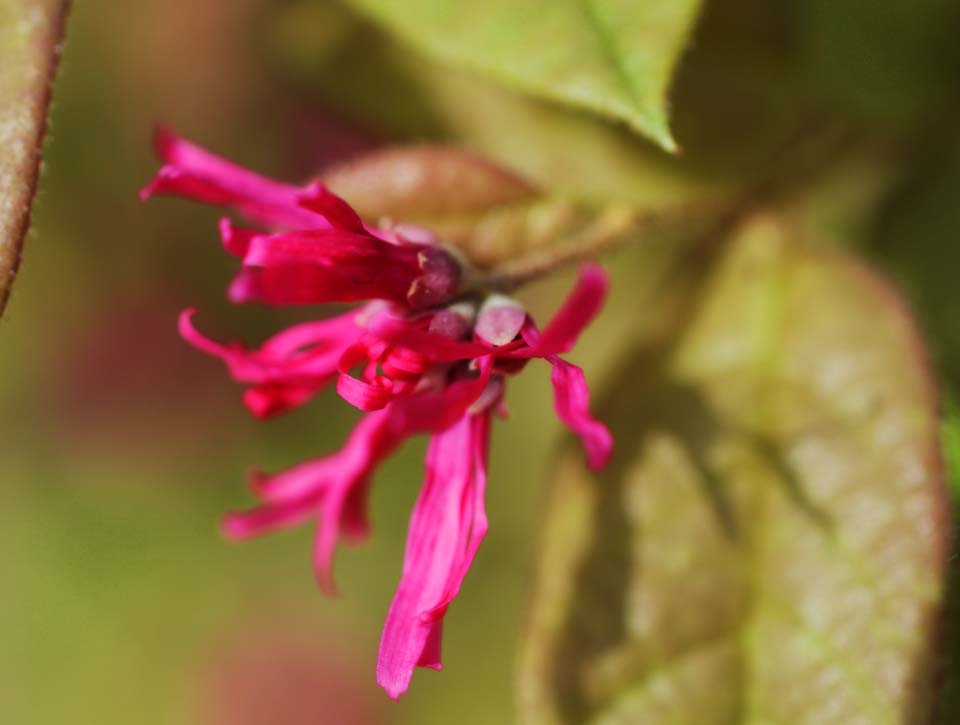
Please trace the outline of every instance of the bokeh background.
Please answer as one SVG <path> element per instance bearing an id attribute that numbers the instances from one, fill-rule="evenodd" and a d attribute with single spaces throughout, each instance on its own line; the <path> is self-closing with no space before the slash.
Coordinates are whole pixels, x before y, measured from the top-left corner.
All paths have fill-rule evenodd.
<path id="1" fill-rule="evenodd" d="M 254 341 L 305 313 L 230 307 L 223 295 L 232 267 L 219 248 L 215 211 L 164 198 L 141 206 L 135 194 L 156 168 L 149 136 L 159 120 L 223 155 L 275 176 L 296 179 L 394 140 L 462 139 L 583 195 L 660 203 L 696 192 L 707 197 L 762 166 L 797 128 L 822 125 L 825 145 L 869 138 L 868 153 L 854 154 L 796 213 L 796 219 L 826 241 L 860 248 L 901 281 L 922 313 L 946 387 L 960 381 L 960 299 L 955 281 L 960 213 L 960 143 L 956 91 L 959 72 L 949 2 L 808 2 L 803 10 L 745 0 L 712 4 L 678 80 L 675 129 L 686 151 L 683 161 L 666 161 L 650 146 L 576 115 L 523 115 L 473 78 L 452 79 L 413 53 L 394 63 L 394 44 L 330 0 L 87 0 L 75 3 L 56 91 L 42 186 L 21 272 L 2 325 L 0 448 L 5 476 L 0 491 L 0 720 L 12 723 L 267 725 L 408 723 L 476 725 L 511 721 L 515 657 L 544 481 L 557 438 L 545 370 L 534 365 L 510 387 L 511 422 L 495 428 L 488 507 L 493 527 L 445 624 L 445 672 L 420 671 L 400 705 L 389 702 L 374 682 L 380 628 L 399 575 L 407 521 L 421 479 L 423 441 L 407 445 L 379 474 L 372 500 L 373 538 L 360 549 L 342 548 L 336 565 L 342 596 L 325 600 L 312 582 L 308 527 L 237 546 L 221 540 L 216 525 L 222 512 L 253 503 L 243 483 L 249 468 L 277 469 L 337 447 L 356 416 L 332 394 L 267 425 L 250 420 L 219 363 L 189 349 L 175 335 L 176 314 L 185 306 L 200 307 L 202 330 Z M 652 307 L 623 284 L 615 288 L 611 309 L 573 357 L 600 383 Z M 530 308 L 543 315 L 555 305 L 569 275 L 525 291 Z M 651 267 L 650 258 L 632 249 L 614 258 L 615 276 L 625 282 Z M 643 162 L 626 168 L 624 144 Z"/>
<path id="2" fill-rule="evenodd" d="M 6 463 L 0 531 L 0 721 L 22 723 L 257 725 L 494 722 L 509 718 L 514 654 L 538 496 L 554 432 L 545 369 L 531 371 L 511 395 L 515 423 L 496 432 L 489 507 L 494 529 L 446 626 L 445 673 L 418 672 L 412 691 L 396 706 L 376 686 L 374 672 L 380 630 L 400 572 L 407 520 L 422 477 L 423 441 L 408 444 L 380 473 L 371 505 L 376 535 L 361 549 L 342 548 L 337 563 L 341 597 L 326 600 L 315 587 L 310 564 L 311 526 L 237 546 L 222 539 L 216 526 L 224 511 L 254 503 L 244 484 L 248 469 L 275 470 L 338 447 L 357 416 L 332 393 L 284 418 L 263 425 L 250 419 L 220 364 L 188 348 L 176 335 L 176 313 L 187 305 L 203 309 L 203 327 L 223 337 L 243 335 L 251 342 L 303 316 L 303 312 L 230 308 L 223 295 L 233 266 L 219 248 L 216 211 L 171 199 L 141 205 L 136 194 L 157 167 L 151 151 L 151 131 L 160 120 L 225 155 L 282 178 L 299 179 L 329 161 L 343 158 L 382 141 L 304 97 L 280 53 L 286 34 L 300 32 L 293 5 L 249 0 L 83 1 L 73 8 L 54 104 L 43 181 L 19 281 L 3 322 L 0 455 Z M 316 16 L 318 53 L 336 31 Z"/>

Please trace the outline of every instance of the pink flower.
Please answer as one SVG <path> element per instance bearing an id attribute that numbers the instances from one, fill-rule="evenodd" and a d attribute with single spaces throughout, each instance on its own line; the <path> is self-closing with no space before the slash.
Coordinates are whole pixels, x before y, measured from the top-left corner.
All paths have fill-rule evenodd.
<path id="1" fill-rule="evenodd" d="M 286 305 L 376 299 L 390 300 L 416 308 L 442 303 L 458 292 L 460 265 L 449 252 L 431 243 L 433 237 L 412 239 L 399 234 L 385 235 L 367 227 L 347 203 L 316 182 L 301 188 L 270 180 L 217 157 L 163 130 L 156 137 L 156 149 L 166 163 L 140 195 L 143 201 L 157 194 L 176 194 L 213 204 L 229 206 L 247 219 L 273 228 L 271 233 L 236 227 L 228 218 L 221 221 L 220 230 L 224 248 L 242 260 L 242 267 L 228 290 L 231 301 Z"/>
<path id="2" fill-rule="evenodd" d="M 340 397 L 365 412 L 341 450 L 271 475 L 255 473 L 251 484 L 262 504 L 251 511 L 228 515 L 223 528 L 235 540 L 315 519 L 314 566 L 321 589 L 333 593 L 333 556 L 338 539 L 359 540 L 369 531 L 365 500 L 377 466 L 411 435 L 430 434 L 425 481 L 411 518 L 402 576 L 382 633 L 377 679 L 393 699 L 407 691 L 415 666 L 439 669 L 442 619 L 461 585 L 488 527 L 484 501 L 491 420 L 502 411 L 506 377 L 518 374 L 533 357 L 551 364 L 557 417 L 581 439 L 590 468 L 602 468 L 613 452 L 609 430 L 590 415 L 588 390 L 582 370 L 562 358 L 602 307 L 609 281 L 599 265 L 586 265 L 566 302 L 545 329 L 539 330 L 519 303 L 505 296 L 462 287 L 465 264 L 426 231 L 407 226 L 386 231 L 367 228 L 346 203 L 317 183 L 300 188 L 265 179 L 164 133 L 157 144 L 166 164 L 142 195 L 171 192 L 231 207 L 243 216 L 286 231 L 262 233 L 220 222 L 225 247 L 243 261 L 241 271 L 230 290 L 232 300 L 278 303 L 373 300 L 339 317 L 294 325 L 252 350 L 239 343 L 223 344 L 203 336 L 193 325 L 193 310 L 181 314 L 180 334 L 196 348 L 222 359 L 234 379 L 248 386 L 243 401 L 261 419 L 305 403 L 335 379 Z"/>

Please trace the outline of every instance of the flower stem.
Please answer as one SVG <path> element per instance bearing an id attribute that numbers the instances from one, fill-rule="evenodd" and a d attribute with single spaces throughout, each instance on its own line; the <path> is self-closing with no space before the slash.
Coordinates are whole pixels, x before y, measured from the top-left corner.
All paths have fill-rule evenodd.
<path id="1" fill-rule="evenodd" d="M 586 226 L 562 240 L 500 263 L 479 276 L 478 286 L 508 292 L 563 267 L 593 258 L 627 243 L 642 242 L 663 226 L 678 219 L 691 215 L 723 213 L 724 209 L 717 208 L 693 210 L 688 206 L 659 211 L 641 211 L 622 205 L 613 205 L 604 209 Z"/>

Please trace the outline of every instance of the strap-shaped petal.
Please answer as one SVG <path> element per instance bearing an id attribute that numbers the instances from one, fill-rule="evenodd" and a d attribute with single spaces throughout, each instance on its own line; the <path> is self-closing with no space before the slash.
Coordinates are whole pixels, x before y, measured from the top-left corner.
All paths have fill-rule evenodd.
<path id="1" fill-rule="evenodd" d="M 377 669 L 378 683 L 396 700 L 407 690 L 415 666 L 440 669 L 440 644 L 442 620 L 448 605 L 457 594 L 487 529 L 484 500 L 490 413 L 475 416 L 465 416 L 448 429 L 433 436 L 427 452 L 425 481 L 411 517 L 401 580 L 387 616 L 382 636 Z"/>

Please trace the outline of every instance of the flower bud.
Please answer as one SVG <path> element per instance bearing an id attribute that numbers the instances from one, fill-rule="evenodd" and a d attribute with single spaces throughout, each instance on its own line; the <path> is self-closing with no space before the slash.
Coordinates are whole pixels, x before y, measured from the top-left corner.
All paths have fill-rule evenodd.
<path id="1" fill-rule="evenodd" d="M 482 340 L 496 346 L 506 345 L 514 340 L 519 333 L 527 317 L 526 310 L 515 300 L 502 294 L 492 294 L 486 298 L 479 312 L 475 329 L 476 336 Z"/>
<path id="2" fill-rule="evenodd" d="M 429 325 L 428 331 L 454 340 L 464 340 L 472 328 L 476 315 L 476 310 L 473 304 L 465 302 L 461 302 L 437 311 L 432 318 Z"/>
<path id="3" fill-rule="evenodd" d="M 424 247 L 418 253 L 418 261 L 422 274 L 411 284 L 407 296 L 407 300 L 411 307 L 420 309 L 441 304 L 455 295 L 459 286 L 461 275 L 461 265 L 450 253 L 439 247 Z"/>

